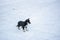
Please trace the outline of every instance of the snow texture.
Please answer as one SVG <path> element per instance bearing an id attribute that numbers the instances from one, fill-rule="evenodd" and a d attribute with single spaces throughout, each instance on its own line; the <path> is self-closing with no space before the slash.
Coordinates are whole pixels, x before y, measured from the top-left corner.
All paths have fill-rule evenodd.
<path id="1" fill-rule="evenodd" d="M 0 40 L 60 40 L 60 0 L 0 0 Z M 18 28 L 16 26 L 18 21 L 28 19 L 26 18 L 30 18 L 31 22 L 31 24 L 26 27 L 28 27 L 28 31 L 24 32 L 22 30 L 18 30 Z"/>

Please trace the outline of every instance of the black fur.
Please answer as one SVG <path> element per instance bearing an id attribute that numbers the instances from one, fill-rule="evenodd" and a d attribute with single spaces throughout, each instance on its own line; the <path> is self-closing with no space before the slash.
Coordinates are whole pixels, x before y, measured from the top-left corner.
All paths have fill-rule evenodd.
<path id="1" fill-rule="evenodd" d="M 18 29 L 21 29 L 19 27 L 21 26 L 24 31 L 26 27 L 27 30 L 27 26 L 25 26 L 29 24 L 27 23 L 31 24 L 30 20 L 28 19 L 24 20 L 26 21 L 19 21 L 17 25 Z"/>

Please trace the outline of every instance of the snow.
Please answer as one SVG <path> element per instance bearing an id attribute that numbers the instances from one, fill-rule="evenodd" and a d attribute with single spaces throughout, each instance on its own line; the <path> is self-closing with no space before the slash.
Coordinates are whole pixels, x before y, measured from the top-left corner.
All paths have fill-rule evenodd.
<path id="1" fill-rule="evenodd" d="M 0 40 L 60 40 L 60 6 L 59 3 L 60 5 L 60 0 L 0 0 Z M 22 30 L 18 30 L 18 28 L 16 26 L 18 21 L 28 19 L 26 18 L 30 18 L 31 22 L 32 23 L 27 26 L 28 27 L 28 31 L 24 32 Z"/>

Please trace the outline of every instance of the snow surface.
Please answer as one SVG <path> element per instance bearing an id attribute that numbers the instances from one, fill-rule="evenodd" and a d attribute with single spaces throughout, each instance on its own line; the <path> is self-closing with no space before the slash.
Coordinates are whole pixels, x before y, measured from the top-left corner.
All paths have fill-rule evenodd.
<path id="1" fill-rule="evenodd" d="M 0 0 L 0 40 L 60 40 L 60 0 Z M 30 31 L 23 32 L 22 30 L 18 30 L 16 26 L 18 21 L 20 20 L 24 20 L 28 18 L 30 18 L 31 22 L 30 26 L 29 24 L 28 26 L 28 30 Z"/>

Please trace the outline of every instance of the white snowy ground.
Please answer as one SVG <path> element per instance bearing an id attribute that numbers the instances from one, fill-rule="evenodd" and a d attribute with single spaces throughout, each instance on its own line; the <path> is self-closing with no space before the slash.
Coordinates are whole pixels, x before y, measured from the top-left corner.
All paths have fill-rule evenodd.
<path id="1" fill-rule="evenodd" d="M 60 0 L 0 0 L 0 40 L 60 40 Z M 30 26 L 29 24 L 28 26 L 28 30 L 30 31 L 24 32 L 22 30 L 18 30 L 16 26 L 18 21 L 20 20 L 24 20 L 28 18 L 30 18 L 31 22 Z"/>

